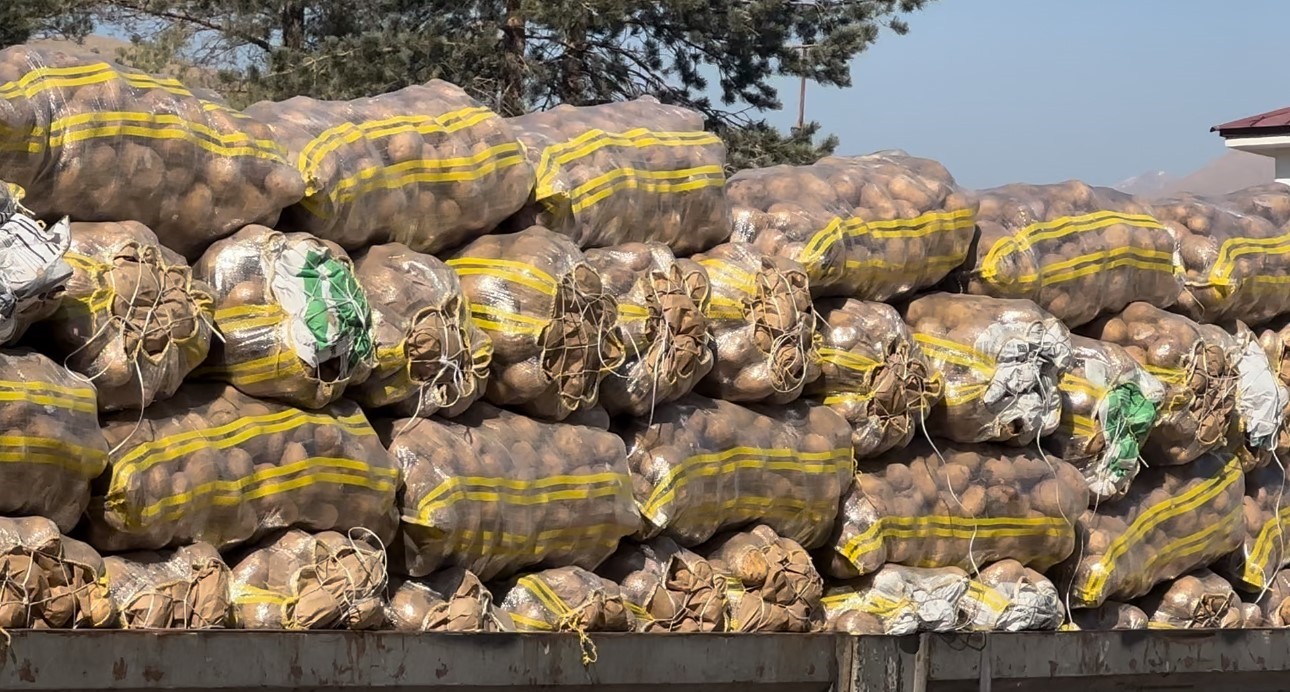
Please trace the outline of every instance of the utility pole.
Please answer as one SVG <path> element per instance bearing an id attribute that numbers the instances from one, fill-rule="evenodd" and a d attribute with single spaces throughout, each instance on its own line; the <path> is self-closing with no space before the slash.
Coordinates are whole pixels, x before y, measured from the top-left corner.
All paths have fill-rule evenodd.
<path id="1" fill-rule="evenodd" d="M 799 98 L 799 102 L 797 126 L 799 130 L 804 127 L 805 123 L 807 80 L 804 68 L 800 79 Z M 801 51 L 802 63 L 806 62 L 807 49 L 815 46 L 815 44 L 802 44 L 796 47 Z"/>

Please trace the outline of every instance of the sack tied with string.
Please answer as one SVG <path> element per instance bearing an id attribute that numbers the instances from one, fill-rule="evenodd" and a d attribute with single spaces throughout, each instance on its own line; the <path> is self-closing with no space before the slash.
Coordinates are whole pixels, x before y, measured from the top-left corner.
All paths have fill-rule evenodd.
<path id="1" fill-rule="evenodd" d="M 90 542 L 101 550 L 150 550 L 204 540 L 222 550 L 258 539 L 280 529 L 297 528 L 313 531 L 370 529 L 383 541 L 390 541 L 396 523 L 395 500 L 400 472 L 358 406 L 342 401 L 320 411 L 306 411 L 252 398 L 230 386 L 213 383 L 189 383 L 172 398 L 139 414 L 119 414 L 104 421 L 103 432 L 111 449 L 109 473 L 101 478 L 89 510 L 88 533 Z"/>
<path id="2" fill-rule="evenodd" d="M 458 87 L 438 79 L 384 94 L 347 101 L 323 101 L 300 95 L 280 102 L 258 102 L 245 111 L 268 125 L 304 181 L 304 197 L 285 210 L 280 227 L 309 233 L 352 250 L 379 243 L 400 242 L 419 252 L 434 253 L 455 247 L 493 229 L 524 204 L 533 185 L 533 173 L 508 123 Z"/>
<path id="3" fill-rule="evenodd" d="M 450 417 L 459 414 L 484 395 L 492 357 L 492 340 L 471 320 L 470 306 L 455 272 L 435 257 L 410 250 L 407 246 L 392 243 L 372 247 L 356 258 L 354 274 L 366 294 L 372 310 L 375 363 L 367 380 L 347 388 L 347 395 L 367 408 L 388 408 L 394 415 L 429 417 L 435 415 Z"/>
<path id="4" fill-rule="evenodd" d="M 1142 447 L 1156 422 L 1158 411 L 1165 399 L 1166 388 L 1121 346 L 1073 334 L 1071 340 L 1074 365 L 1059 381 L 1058 388 L 1061 398 L 1061 417 L 1057 429 L 1042 439 L 1044 447 L 1081 470 L 1086 478 L 1093 501 L 1112 499 L 1123 494 L 1139 471 Z"/>
<path id="5" fill-rule="evenodd" d="M 486 581 L 508 577 L 524 569 L 573 565 L 592 570 L 615 550 L 620 539 L 637 531 L 640 521 L 632 500 L 624 444 L 616 435 L 588 425 L 544 422 L 479 403 L 456 419 L 407 419 L 379 422 L 392 456 L 402 469 L 403 485 L 399 501 L 402 522 L 399 540 L 391 549 L 395 571 L 418 578 L 449 565 L 467 568 Z"/>
<path id="6" fill-rule="evenodd" d="M 805 386 L 819 378 L 820 371 L 816 349 L 815 327 L 816 322 L 806 275 L 801 266 L 793 261 L 760 253 L 752 245 L 728 242 L 694 258 L 707 271 L 713 291 L 707 309 L 713 347 L 714 367 L 696 389 L 704 395 L 735 402 L 787 403 L 800 397 Z"/>
<path id="7" fill-rule="evenodd" d="M 1233 414 L 1230 418 L 1226 444 L 1239 456 L 1246 471 L 1271 463 L 1286 422 L 1286 408 L 1290 400 L 1290 390 L 1278 380 L 1272 369 L 1272 364 L 1255 334 L 1245 324 L 1238 321 L 1221 326 L 1210 324 L 1198 325 L 1205 343 L 1222 350 L 1233 372 L 1234 400 Z"/>
<path id="8" fill-rule="evenodd" d="M 640 540 L 663 534 L 690 548 L 721 532 L 759 521 L 784 536 L 811 548 L 819 547 L 828 535 L 838 508 L 838 499 L 850 485 L 853 469 L 849 427 L 839 414 L 822 405 L 804 402 L 778 407 L 744 407 L 728 402 L 693 395 L 658 408 L 650 419 L 626 419 L 615 429 L 627 443 L 633 491 L 642 521 L 637 536 Z"/>
<path id="9" fill-rule="evenodd" d="M 210 243 L 250 223 L 274 224 L 283 208 L 301 199 L 304 184 L 266 124 L 235 110 L 211 92 L 189 89 L 177 81 L 108 62 L 97 55 L 18 45 L 0 52 L 0 167 L 7 179 L 25 188 L 30 195 L 28 203 L 38 218 L 49 220 L 69 216 L 75 221 L 137 221 L 155 230 L 167 247 L 192 260 Z"/>
<path id="10" fill-rule="evenodd" d="M 934 435 L 962 443 L 999 442 L 1027 445 L 1055 430 L 1060 422 L 1062 398 L 1056 385 L 1074 364 L 1069 332 L 1063 324 L 1028 300 L 938 293 L 918 297 L 905 307 L 904 318 L 934 370 L 942 374 L 944 396 L 928 413 L 926 427 Z"/>
<path id="11" fill-rule="evenodd" d="M 1164 582 L 1138 601 L 1138 605 L 1148 616 L 1148 629 L 1239 629 L 1246 626 L 1244 605 L 1230 583 L 1208 569 L 1200 569 L 1174 580 Z"/>
<path id="12" fill-rule="evenodd" d="M 920 632 L 953 632 L 960 626 L 960 602 L 967 593 L 971 580 L 965 571 L 956 567 L 926 568 L 887 564 L 874 572 L 851 580 L 827 586 L 822 601 L 829 630 L 854 634 L 903 636 Z"/>
<path id="13" fill-rule="evenodd" d="M 1245 486 L 1239 460 L 1229 453 L 1209 453 L 1186 465 L 1148 467 L 1141 472 L 1124 496 L 1082 511 L 1076 522 L 1076 545 L 1068 560 L 1049 573 L 1058 585 L 1071 608 L 1095 608 L 1108 600 L 1127 601 L 1144 595 L 1160 583 L 1212 563 L 1242 546 L 1246 529 L 1241 513 Z"/>
<path id="14" fill-rule="evenodd" d="M 666 537 L 658 537 L 644 543 L 624 542 L 616 553 L 597 569 L 597 573 L 619 584 L 624 600 L 633 613 L 637 632 L 723 632 L 727 630 L 727 585 L 724 577 L 717 573 L 710 562 Z"/>
<path id="15" fill-rule="evenodd" d="M 301 233 L 282 233 L 263 226 L 249 226 L 230 237 L 213 244 L 194 267 L 195 274 L 211 286 L 215 300 L 214 319 L 219 335 L 199 376 L 230 383 L 249 396 L 272 399 L 303 408 L 321 408 L 341 398 L 347 386 L 365 381 L 376 361 L 372 314 L 367 297 L 355 276 L 351 260 L 338 245 Z"/>
<path id="16" fill-rule="evenodd" d="M 820 603 L 823 593 L 823 582 L 806 550 L 797 542 L 779 535 L 767 525 L 760 524 L 745 530 L 723 534 L 696 549 L 726 581 L 728 602 L 727 627 L 731 632 L 808 632 L 820 630 L 824 624 L 824 612 Z"/>
<path id="17" fill-rule="evenodd" d="M 1223 444 L 1235 403 L 1236 373 L 1228 353 L 1220 344 L 1207 340 L 1200 326 L 1188 318 L 1165 311 L 1143 302 L 1132 304 L 1118 315 L 1104 317 L 1082 328 L 1082 335 L 1121 346 L 1152 375 L 1165 386 L 1166 392 L 1155 426 L 1142 449 L 1143 458 L 1148 464 L 1169 465 L 1185 464 Z"/>
<path id="18" fill-rule="evenodd" d="M 588 632 L 629 632 L 635 629 L 632 612 L 615 583 L 576 565 L 549 569 L 520 576 L 501 589 L 500 607 L 513 622 L 518 632 L 573 632 L 583 635 Z M 595 645 L 588 640 L 583 642 L 583 663 L 595 663 Z"/>
<path id="19" fill-rule="evenodd" d="M 1062 627 L 1062 631 L 1146 630 L 1148 617 L 1141 609 L 1132 604 L 1113 601 L 1107 601 L 1101 606 L 1094 608 L 1081 608 L 1070 611 L 1069 616 L 1070 621 Z"/>
<path id="20" fill-rule="evenodd" d="M 267 540 L 241 558 L 230 571 L 232 626 L 243 629 L 300 630 L 344 629 L 349 630 L 371 630 L 380 628 L 385 620 L 384 599 L 387 583 L 386 556 L 383 544 L 371 532 L 364 529 L 352 529 L 346 533 L 327 531 L 313 534 L 293 529 Z"/>
<path id="21" fill-rule="evenodd" d="M 473 572 L 464 569 L 451 567 L 436 572 L 426 577 L 414 579 L 391 576 L 385 622 L 386 629 L 402 632 L 487 632 L 514 631 L 515 627 L 510 618 L 495 605 L 492 594 Z"/>
<path id="22" fill-rule="evenodd" d="M 208 543 L 195 543 L 172 550 L 127 553 L 104 558 L 110 594 L 120 614 L 120 626 L 124 629 L 220 629 L 230 626 L 230 572 L 216 549 Z"/>
<path id="23" fill-rule="evenodd" d="M 1262 613 L 1264 625 L 1268 627 L 1279 628 L 1290 627 L 1290 570 L 1283 569 L 1276 572 L 1273 578 L 1268 581 L 1266 590 L 1259 594 L 1256 603 Z"/>
<path id="24" fill-rule="evenodd" d="M 940 373 L 935 371 L 897 310 L 885 304 L 842 298 L 816 300 L 818 343 L 821 377 L 806 387 L 805 394 L 839 412 L 852 425 L 852 446 L 856 458 L 868 458 L 908 444 L 941 394 L 942 385 Z"/>
<path id="25" fill-rule="evenodd" d="M 679 106 L 663 104 L 648 96 L 633 100 L 582 107 L 565 105 L 508 119 L 536 171 L 536 183 L 528 205 L 511 222 L 520 228 L 537 223 L 567 236 L 582 248 L 605 247 L 637 242 L 661 242 L 680 255 L 692 255 L 724 242 L 730 235 L 729 207 L 724 193 L 726 149 L 721 137 L 705 131 L 703 114 Z"/>
<path id="26" fill-rule="evenodd" d="M 6 252 L 0 264 L 0 344 L 10 344 L 20 339 L 33 324 L 52 317 L 59 308 L 73 271 L 64 258 L 71 241 L 70 225 L 66 216 L 49 226 L 35 218 L 35 214 L 20 203 L 26 191 L 19 187 L 0 180 L 0 245 Z"/>
<path id="27" fill-rule="evenodd" d="M 64 260 L 74 269 L 61 304 L 52 317 L 36 326 L 29 341 L 93 383 L 97 392 L 99 409 L 105 412 L 142 408 L 173 395 L 188 374 L 204 361 L 211 346 L 213 317 L 211 287 L 196 277 L 183 258 L 160 244 L 155 233 L 135 221 L 116 223 L 75 223 L 70 225 L 71 241 Z"/>
<path id="28" fill-rule="evenodd" d="M 0 518 L 0 629 L 78 629 L 115 627 L 117 619 L 115 607 L 108 593 L 105 566 L 99 554 L 86 544 L 61 534 L 54 522 L 42 517 L 5 518 Z"/>
<path id="29" fill-rule="evenodd" d="M 1198 321 L 1211 322 L 1238 320 L 1258 326 L 1290 311 L 1290 293 L 1283 288 L 1290 275 L 1290 231 L 1261 217 L 1239 211 L 1222 198 L 1209 199 L 1192 195 L 1181 196 L 1153 202 L 1154 215 L 1175 235 L 1185 288 L 1175 309 Z"/>
<path id="30" fill-rule="evenodd" d="M 1122 311 L 1131 302 L 1143 301 L 1164 309 L 1176 303 L 1183 286 L 1174 264 L 1175 241 L 1166 228 L 1152 216 L 1148 207 L 1127 194 L 1075 181 L 1049 185 L 1012 184 L 979 192 L 980 208 L 977 215 L 979 234 L 962 279 L 969 292 L 1003 298 L 1028 298 L 1072 328 L 1093 320 L 1101 313 Z"/>
<path id="31" fill-rule="evenodd" d="M 619 332 L 613 328 L 618 316 L 616 302 L 605 290 L 600 275 L 588 264 L 582 252 L 567 238 L 542 227 L 532 227 L 518 233 L 485 236 L 456 252 L 446 263 L 457 272 L 475 323 L 492 339 L 494 350 L 485 398 L 494 405 L 516 407 L 524 413 L 546 419 L 561 420 L 578 410 L 596 406 L 601 382 L 624 358 Z"/>
<path id="32" fill-rule="evenodd" d="M 833 578 L 846 579 L 873 572 L 887 562 L 925 567 L 954 566 L 971 570 L 1008 557 L 1041 572 L 1067 558 L 1076 544 L 1075 520 L 1088 504 L 1088 489 L 1081 473 L 1063 460 L 1028 448 L 1021 449 L 995 445 L 960 445 L 943 441 L 916 440 L 909 446 L 872 459 L 858 461 L 855 483 L 843 497 L 822 567 Z"/>
<path id="33" fill-rule="evenodd" d="M 843 296 L 872 301 L 885 301 L 935 285 L 967 258 L 974 232 L 977 203 L 940 163 L 893 150 L 862 156 L 829 156 L 807 166 L 783 166 L 744 170 L 732 176 L 727 186 L 734 223 L 733 241 L 751 243 L 759 252 L 800 262 L 806 269 L 814 296 Z"/>
<path id="34" fill-rule="evenodd" d="M 1209 566 L 1242 591 L 1259 592 L 1268 587 L 1279 570 L 1290 565 L 1290 482 L 1282 463 L 1272 463 L 1256 469 L 1246 469 L 1244 476 L 1244 496 L 1242 501 L 1243 541 L 1240 548 Z"/>
<path id="35" fill-rule="evenodd" d="M 600 385 L 600 403 L 612 415 L 646 416 L 657 406 L 677 399 L 690 392 L 713 368 L 713 356 L 709 346 L 711 338 L 706 313 L 711 290 L 706 270 L 693 260 L 676 258 L 665 244 L 652 242 L 625 244 L 586 252 L 587 261 L 601 276 L 604 288 L 617 302 L 617 330 L 624 349 L 624 358 Z"/>
<path id="36" fill-rule="evenodd" d="M 1270 369 L 1277 384 L 1290 389 L 1290 319 L 1284 318 L 1272 323 L 1269 327 L 1258 332 L 1258 341 L 1268 359 Z M 1278 433 L 1275 451 L 1279 459 L 1290 459 L 1290 426 L 1283 425 Z M 1290 420 L 1290 399 L 1282 411 L 1282 420 Z"/>
<path id="37" fill-rule="evenodd" d="M 7 349 L 0 352 L 0 444 L 0 513 L 10 516 L 44 516 L 53 520 L 61 530 L 70 532 L 77 524 L 90 501 L 91 482 L 99 476 L 107 465 L 108 445 L 99 429 L 95 387 L 42 355 L 26 349 Z"/>
<path id="38" fill-rule="evenodd" d="M 995 563 L 981 570 L 970 582 L 965 594 L 959 603 L 963 628 L 976 631 L 993 632 L 1050 631 L 1057 630 L 1065 619 L 1065 610 L 1056 587 L 1045 576 L 1015 560 L 1007 559 Z"/>

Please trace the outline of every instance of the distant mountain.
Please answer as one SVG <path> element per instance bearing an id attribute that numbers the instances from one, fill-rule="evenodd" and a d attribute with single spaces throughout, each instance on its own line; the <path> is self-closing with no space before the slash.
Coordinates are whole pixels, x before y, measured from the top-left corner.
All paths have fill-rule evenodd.
<path id="1" fill-rule="evenodd" d="M 1202 195 L 1220 195 L 1253 186 L 1272 182 L 1275 177 L 1275 164 L 1271 157 L 1231 150 L 1190 173 L 1178 178 L 1161 170 L 1133 177 L 1113 186 L 1122 191 L 1149 198 L 1158 198 L 1186 192 Z"/>

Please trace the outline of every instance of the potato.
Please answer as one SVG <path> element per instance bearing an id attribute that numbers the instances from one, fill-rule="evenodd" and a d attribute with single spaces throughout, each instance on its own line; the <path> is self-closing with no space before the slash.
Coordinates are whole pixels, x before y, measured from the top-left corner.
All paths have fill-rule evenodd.
<path id="1" fill-rule="evenodd" d="M 1243 627 L 1245 616 L 1241 609 L 1243 605 L 1230 583 L 1209 570 L 1201 569 L 1171 581 L 1163 583 L 1138 602 L 1148 617 L 1150 626 L 1166 629 L 1230 629 Z"/>
<path id="2" fill-rule="evenodd" d="M 1212 569 L 1242 591 L 1261 592 L 1271 586 L 1276 575 L 1283 568 L 1290 564 L 1290 555 L 1283 536 L 1290 532 L 1283 511 L 1290 504 L 1290 489 L 1284 469 L 1276 463 L 1246 472 L 1244 501 L 1238 505 L 1245 531 L 1242 547 L 1213 565 Z M 1229 503 L 1235 500 L 1225 495 Z"/>
<path id="3" fill-rule="evenodd" d="M 507 585 L 499 602 L 500 610 L 515 617 L 516 630 L 524 631 L 629 632 L 635 628 L 634 618 L 617 584 L 576 566 L 545 570 L 524 576 Z M 566 607 L 568 612 L 555 612 L 549 604 L 553 601 L 544 592 L 553 593 Z M 542 623 L 539 627 L 531 623 Z"/>
<path id="4" fill-rule="evenodd" d="M 820 603 L 823 593 L 823 582 L 805 549 L 795 542 L 779 535 L 763 523 L 746 530 L 722 534 L 696 549 L 697 553 L 708 560 L 714 571 L 732 585 L 727 594 L 730 601 L 730 612 L 727 626 L 730 631 L 745 632 L 807 632 L 820 629 L 824 623 L 824 613 Z M 765 570 L 748 570 L 747 565 L 765 566 Z"/>
<path id="5" fill-rule="evenodd" d="M 966 258 L 973 236 L 977 202 L 961 191 L 947 171 L 939 165 L 894 151 L 851 157 L 830 156 L 808 166 L 780 166 L 739 171 L 726 186 L 734 221 L 733 241 L 752 244 L 757 251 L 802 263 L 810 280 L 811 291 L 816 297 L 843 296 L 881 302 L 937 284 Z"/>
<path id="6" fill-rule="evenodd" d="M 367 528 L 384 541 L 392 538 L 392 514 L 398 471 L 359 409 L 354 404 L 338 404 L 324 410 L 307 413 L 281 405 L 257 401 L 226 385 L 188 383 L 169 401 L 154 405 L 142 414 L 121 413 L 105 418 L 104 435 L 114 441 L 102 497 L 91 504 L 88 533 L 91 544 L 104 551 L 153 550 L 200 541 L 227 549 L 282 529 L 297 527 L 315 531 Z M 230 406 L 243 414 L 232 422 L 216 426 L 202 414 Z M 173 447 L 178 453 L 160 454 Z"/>
<path id="7" fill-rule="evenodd" d="M 195 543 L 172 551 L 131 553 L 111 556 L 104 559 L 111 597 L 121 616 L 121 625 L 128 629 L 205 629 L 226 627 L 230 603 L 229 570 L 213 547 L 205 543 Z"/>
<path id="8" fill-rule="evenodd" d="M 1245 531 L 1240 500 L 1246 488 L 1238 459 L 1228 453 L 1206 454 L 1187 465 L 1150 467 L 1141 472 L 1124 497 L 1103 503 L 1079 516 L 1079 543 L 1072 557 L 1051 573 L 1073 608 L 1095 608 L 1107 600 L 1125 600 L 1142 596 L 1161 583 L 1211 563 L 1242 546 Z"/>

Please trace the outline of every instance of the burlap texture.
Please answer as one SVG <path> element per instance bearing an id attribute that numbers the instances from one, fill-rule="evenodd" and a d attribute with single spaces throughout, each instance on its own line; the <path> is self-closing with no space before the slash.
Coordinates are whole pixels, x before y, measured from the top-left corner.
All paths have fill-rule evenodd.
<path id="1" fill-rule="evenodd" d="M 822 629 L 824 622 L 824 612 L 820 602 L 823 594 L 823 582 L 806 551 L 796 542 L 780 536 L 766 525 L 757 525 L 747 530 L 723 534 L 696 549 L 726 581 L 729 607 L 727 621 L 729 630 L 737 632 L 807 632 Z"/>
<path id="2" fill-rule="evenodd" d="M 85 544 L 60 534 L 57 525 L 42 517 L 0 518 L 0 628 L 74 629 L 115 627 L 118 615 L 108 592 L 104 563 L 98 553 Z"/>
<path id="3" fill-rule="evenodd" d="M 215 549 L 207 543 L 195 543 L 175 550 L 130 553 L 104 558 L 110 595 L 120 613 L 122 627 L 126 629 L 215 629 L 229 626 L 230 600 L 230 584 L 229 569 Z"/>
<path id="4" fill-rule="evenodd" d="M 465 569 L 452 567 L 441 570 L 421 579 L 391 578 L 388 603 L 386 607 L 386 628 L 403 632 L 457 632 L 512 631 L 516 628 L 509 617 L 494 604 L 492 594 L 473 573 Z"/>
<path id="5" fill-rule="evenodd" d="M 600 575 L 618 583 L 624 599 L 634 615 L 636 632 L 726 632 L 728 608 L 726 582 L 707 560 L 665 537 L 659 537 L 644 543 L 625 543 L 596 571 Z"/>

